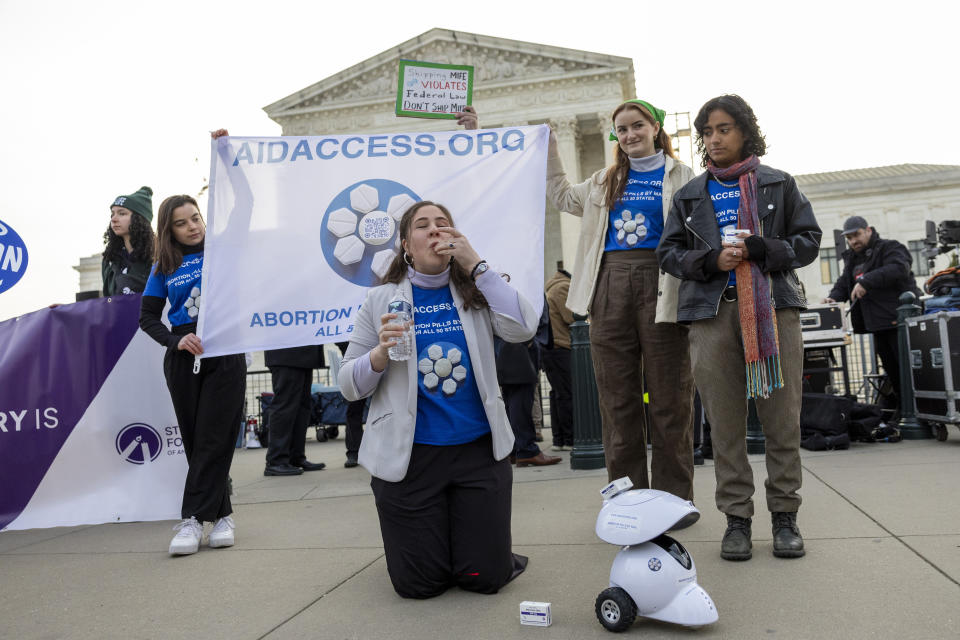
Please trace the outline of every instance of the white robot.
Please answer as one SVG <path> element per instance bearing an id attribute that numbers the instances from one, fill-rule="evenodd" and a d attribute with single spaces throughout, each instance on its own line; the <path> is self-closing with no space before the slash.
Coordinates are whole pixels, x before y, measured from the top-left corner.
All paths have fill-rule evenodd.
<path id="1" fill-rule="evenodd" d="M 596 522 L 596 533 L 603 541 L 623 547 L 615 557 L 610 574 L 610 587 L 601 592 L 597 598 L 595 608 L 600 623 L 608 630 L 618 632 L 630 627 L 637 616 L 693 627 L 717 622 L 718 612 L 711 598 L 696 582 L 696 570 L 692 557 L 678 541 L 664 534 L 669 530 L 681 529 L 698 521 L 700 513 L 693 504 L 666 492 L 650 489 L 630 490 L 633 485 L 629 478 L 621 478 L 610 483 L 601 491 L 604 501 Z"/>

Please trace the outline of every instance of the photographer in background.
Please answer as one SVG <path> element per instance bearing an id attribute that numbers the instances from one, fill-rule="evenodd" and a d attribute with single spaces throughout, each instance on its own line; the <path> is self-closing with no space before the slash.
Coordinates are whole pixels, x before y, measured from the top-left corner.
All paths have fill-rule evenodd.
<path id="1" fill-rule="evenodd" d="M 895 240 L 882 239 L 879 234 L 862 216 L 852 216 L 845 221 L 842 232 L 850 248 L 842 254 L 844 270 L 824 303 L 849 301 L 851 321 L 855 333 L 872 333 L 876 352 L 892 385 L 892 396 L 895 400 L 895 417 L 899 417 L 899 401 L 900 385 L 898 340 L 896 327 L 899 296 L 906 291 L 911 291 L 919 298 L 921 294 L 915 283 L 915 278 L 911 269 L 912 257 L 907 247 Z"/>

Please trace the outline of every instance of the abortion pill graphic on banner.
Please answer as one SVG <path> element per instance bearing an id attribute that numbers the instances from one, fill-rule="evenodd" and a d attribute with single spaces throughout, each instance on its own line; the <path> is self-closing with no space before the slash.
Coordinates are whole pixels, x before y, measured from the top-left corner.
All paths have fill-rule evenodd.
<path id="1" fill-rule="evenodd" d="M 329 204 L 324 214 L 321 247 L 328 264 L 338 275 L 357 285 L 367 287 L 377 285 L 398 251 L 397 234 L 401 217 L 406 210 L 421 198 L 413 191 L 400 183 L 384 179 L 367 179 L 346 187 Z"/>
<path id="2" fill-rule="evenodd" d="M 14 286 L 22 277 L 26 270 L 28 262 L 28 253 L 24 241 L 10 226 L 0 220 L 0 294 Z"/>

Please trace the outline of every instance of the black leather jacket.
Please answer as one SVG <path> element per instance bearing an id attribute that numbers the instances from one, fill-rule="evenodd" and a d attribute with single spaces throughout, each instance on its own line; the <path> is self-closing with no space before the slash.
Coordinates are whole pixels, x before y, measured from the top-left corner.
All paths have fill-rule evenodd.
<path id="1" fill-rule="evenodd" d="M 717 257 L 721 248 L 721 233 L 707 187 L 708 172 L 693 179 L 674 195 L 671 211 L 665 221 L 663 234 L 656 252 L 662 269 L 682 280 L 679 291 L 678 322 L 688 322 L 715 317 L 728 279 L 728 272 L 717 270 Z M 810 204 L 789 174 L 761 164 L 757 169 L 758 187 L 758 212 L 762 233 L 763 254 L 755 259 L 762 272 L 769 274 L 771 281 L 771 291 L 775 308 L 806 307 L 806 301 L 794 269 L 811 263 L 818 256 L 821 233 Z"/>

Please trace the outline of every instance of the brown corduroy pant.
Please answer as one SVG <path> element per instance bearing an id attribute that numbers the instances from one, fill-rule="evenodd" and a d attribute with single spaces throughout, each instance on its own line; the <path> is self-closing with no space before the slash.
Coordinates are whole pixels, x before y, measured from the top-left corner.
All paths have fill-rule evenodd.
<path id="1" fill-rule="evenodd" d="M 609 480 L 629 476 L 636 488 L 652 488 L 666 491 L 687 500 L 693 500 L 693 442 L 692 419 L 693 388 L 686 326 L 673 323 L 655 323 L 659 268 L 653 250 L 637 250 L 606 252 L 601 265 L 591 307 L 590 341 L 602 419 L 602 438 Z M 643 393 L 644 378 L 649 394 L 648 414 L 652 445 L 651 477 L 648 481 Z"/>
<path id="2" fill-rule="evenodd" d="M 690 348 L 694 377 L 710 424 L 717 485 L 716 502 L 718 509 L 726 514 L 749 518 L 754 514 L 753 496 L 754 490 L 753 471 L 748 459 L 745 439 L 747 414 L 746 377 L 737 302 L 721 301 L 716 318 L 694 321 L 690 327 Z M 771 512 L 797 512 L 802 501 L 798 493 L 802 483 L 801 459 L 799 454 L 803 348 L 798 308 L 776 310 L 784 388 L 773 390 L 769 398 L 756 400 L 757 411 L 765 437 L 767 478 L 765 482 L 767 506 Z"/>

